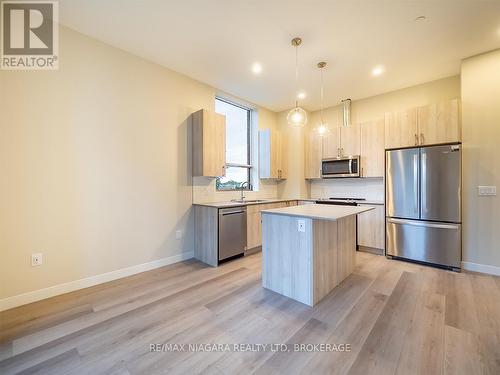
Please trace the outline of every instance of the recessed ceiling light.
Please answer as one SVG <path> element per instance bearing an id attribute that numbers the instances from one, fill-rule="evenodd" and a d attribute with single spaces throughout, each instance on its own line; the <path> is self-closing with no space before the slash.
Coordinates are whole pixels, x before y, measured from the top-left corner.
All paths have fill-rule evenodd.
<path id="1" fill-rule="evenodd" d="M 422 15 L 415 18 L 416 23 L 417 22 L 425 21 L 426 20 L 426 16 Z"/>
<path id="2" fill-rule="evenodd" d="M 384 71 L 384 70 L 383 66 L 375 66 L 377 67 L 373 68 L 372 73 L 373 76 L 380 76 Z"/>
<path id="3" fill-rule="evenodd" d="M 262 71 L 262 65 L 260 63 L 256 62 L 252 65 L 252 72 L 255 74 L 260 74 Z"/>
<path id="4" fill-rule="evenodd" d="M 298 99 L 304 99 L 306 97 L 306 93 L 302 91 L 298 93 L 297 96 Z"/>

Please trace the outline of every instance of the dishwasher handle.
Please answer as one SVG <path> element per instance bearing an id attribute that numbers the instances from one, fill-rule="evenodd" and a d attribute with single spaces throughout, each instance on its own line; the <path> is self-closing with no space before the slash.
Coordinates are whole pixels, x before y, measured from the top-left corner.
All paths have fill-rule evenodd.
<path id="1" fill-rule="evenodd" d="M 225 216 L 237 214 L 242 214 L 246 212 L 244 211 L 236 211 L 234 212 L 223 213 L 220 215 Z"/>
<path id="2" fill-rule="evenodd" d="M 237 214 L 242 214 L 246 213 L 246 208 L 242 208 L 238 207 L 239 208 L 231 208 L 223 209 L 219 209 L 219 215 L 221 216 L 225 216 Z"/>

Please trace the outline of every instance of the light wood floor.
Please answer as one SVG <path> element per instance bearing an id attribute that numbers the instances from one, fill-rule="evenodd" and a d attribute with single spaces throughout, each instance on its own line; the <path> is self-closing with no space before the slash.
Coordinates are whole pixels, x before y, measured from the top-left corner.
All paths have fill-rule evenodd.
<path id="1" fill-rule="evenodd" d="M 211 268 L 194 261 L 188 261 L 0 313 L 0 374 L 112 374 L 201 373 L 212 374 L 267 373 L 344 374 L 500 374 L 500 278 L 468 273 L 459 274 L 387 259 L 367 253 L 358 253 L 356 271 L 318 305 L 312 308 L 263 289 L 261 285 L 261 255 L 257 254 L 228 263 L 218 268 Z M 322 343 L 350 344 L 351 352 L 150 352 L 151 343 L 204 344 Z"/>

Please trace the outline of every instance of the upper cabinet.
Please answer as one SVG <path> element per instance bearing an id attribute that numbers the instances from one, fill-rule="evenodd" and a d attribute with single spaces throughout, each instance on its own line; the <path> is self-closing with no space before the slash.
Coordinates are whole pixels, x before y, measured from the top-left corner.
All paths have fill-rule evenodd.
<path id="1" fill-rule="evenodd" d="M 340 128 L 337 126 L 335 126 L 330 129 L 330 133 L 323 137 L 322 138 L 322 158 L 333 158 L 340 157 Z"/>
<path id="2" fill-rule="evenodd" d="M 419 142 L 420 145 L 447 143 L 460 141 L 461 137 L 459 122 L 458 99 L 456 99 L 418 108 Z"/>
<path id="3" fill-rule="evenodd" d="M 461 134 L 459 122 L 459 104 L 458 99 L 454 99 L 435 104 L 424 106 L 403 111 L 386 113 L 385 118 L 385 149 L 416 146 L 456 142 L 461 141 Z"/>
<path id="4" fill-rule="evenodd" d="M 287 175 L 286 160 L 286 143 L 283 135 L 278 131 L 270 129 L 259 130 L 259 177 L 263 179 L 286 179 Z"/>
<path id="5" fill-rule="evenodd" d="M 338 126 L 332 128 L 330 133 L 323 138 L 323 158 L 332 158 L 359 155 L 360 153 L 360 129 L 358 124 L 352 124 L 348 127 Z"/>
<path id="6" fill-rule="evenodd" d="M 323 152 L 323 141 L 322 137 L 315 133 L 315 132 L 305 132 L 305 179 L 316 179 L 321 178 L 321 164 Z"/>
<path id="7" fill-rule="evenodd" d="M 385 116 L 385 148 L 387 149 L 391 148 L 408 147 L 413 146 L 418 144 L 418 136 L 417 109 L 410 109 L 401 111 L 386 113 Z"/>
<path id="8" fill-rule="evenodd" d="M 360 155 L 360 128 L 359 124 L 352 124 L 348 127 L 340 126 L 340 138 L 341 142 L 340 147 L 340 153 L 341 157 L 347 156 L 351 156 Z"/>
<path id="9" fill-rule="evenodd" d="M 225 175 L 225 167 L 226 163 L 225 159 L 226 145 L 226 123 L 225 116 L 205 109 L 196 112 L 191 115 L 192 120 L 193 156 L 193 176 L 221 177 Z"/>
<path id="10" fill-rule="evenodd" d="M 384 163 L 385 159 L 384 150 L 384 120 L 382 120 L 367 122 L 360 124 L 361 142 L 361 177 L 384 177 Z"/>

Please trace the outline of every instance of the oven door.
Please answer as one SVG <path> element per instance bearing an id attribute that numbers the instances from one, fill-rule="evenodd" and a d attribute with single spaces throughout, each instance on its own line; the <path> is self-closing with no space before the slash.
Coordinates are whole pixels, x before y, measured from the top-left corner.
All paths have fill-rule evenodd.
<path id="1" fill-rule="evenodd" d="M 359 157 L 352 157 L 348 158 L 344 158 L 322 159 L 322 178 L 337 178 L 356 177 L 360 177 L 359 170 Z"/>

